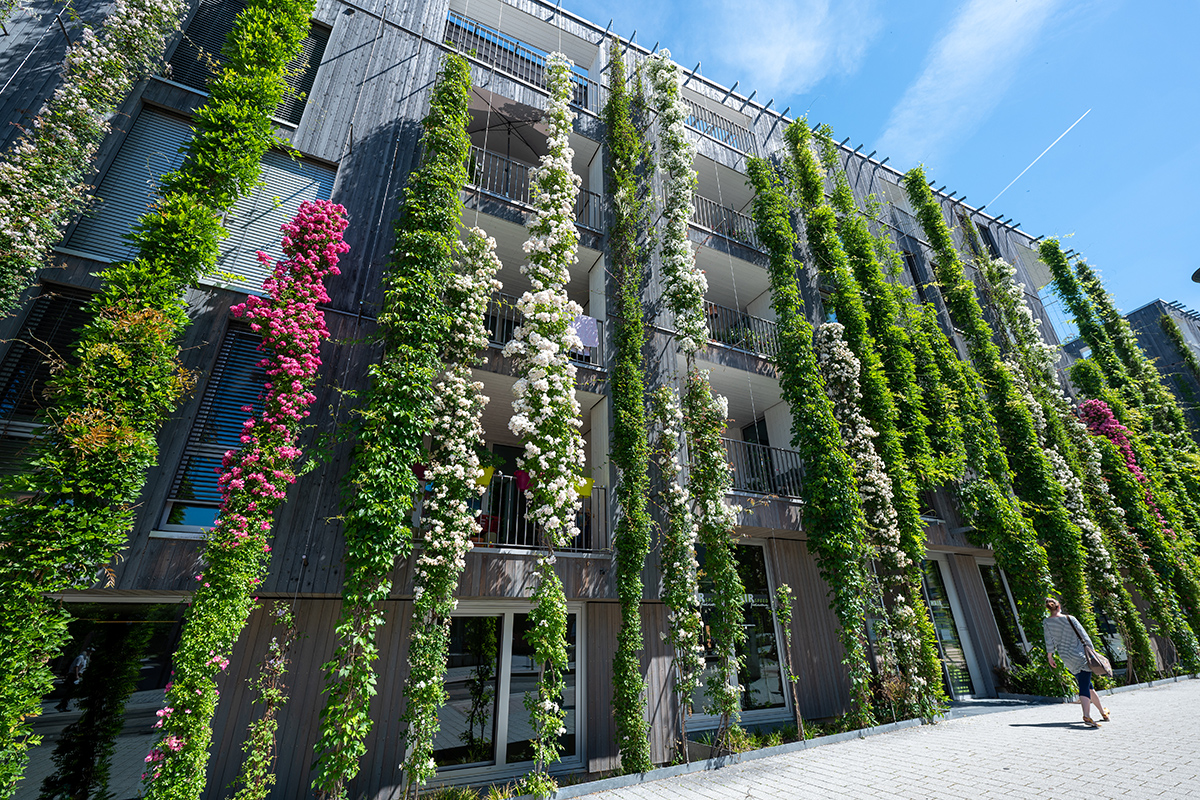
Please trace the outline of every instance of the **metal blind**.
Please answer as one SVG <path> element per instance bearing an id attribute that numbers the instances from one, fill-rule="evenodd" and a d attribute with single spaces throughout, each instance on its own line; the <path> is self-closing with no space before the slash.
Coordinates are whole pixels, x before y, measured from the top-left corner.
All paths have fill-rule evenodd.
<path id="1" fill-rule="evenodd" d="M 179 118 L 144 108 L 138 116 L 122 143 L 121 147 L 95 193 L 96 201 L 84 215 L 66 243 L 67 247 L 110 261 L 125 261 L 137 256 L 134 247 L 124 238 L 138 219 L 150 210 L 161 176 L 177 169 L 182 165 L 184 158 L 180 151 L 192 138 L 192 130 L 188 122 Z"/>
<path id="2" fill-rule="evenodd" d="M 269 151 L 263 156 L 260 182 L 250 194 L 240 199 L 227 215 L 225 222 L 229 235 L 222 245 L 222 253 L 217 266 L 219 272 L 235 275 L 236 279 L 220 276 L 210 276 L 204 281 L 249 292 L 261 292 L 263 280 L 270 274 L 270 267 L 257 261 L 256 252 L 261 250 L 276 257 L 280 256 L 281 226 L 294 217 L 301 202 L 330 198 L 336 173 L 330 168 L 304 160 L 295 160 L 278 151 Z"/>
<path id="3" fill-rule="evenodd" d="M 206 90 L 207 83 L 227 62 L 222 50 L 235 24 L 236 18 L 245 8 L 245 0 L 202 0 L 181 41 L 170 60 L 171 78 L 175 81 L 199 90 Z M 299 124 L 308 94 L 311 90 L 331 32 L 328 27 L 313 23 L 301 47 L 301 53 L 288 64 L 286 79 L 292 92 L 276 110 L 276 116 L 293 124 Z"/>
<path id="4" fill-rule="evenodd" d="M 75 359 L 73 347 L 78 338 L 77 330 L 89 320 L 83 309 L 92 295 L 82 290 L 65 287 L 47 288 L 32 303 L 27 317 L 0 364 L 0 418 L 6 422 L 32 422 L 43 405 L 42 393 L 51 372 L 47 356 L 53 354 L 71 364 Z"/>
<path id="5" fill-rule="evenodd" d="M 225 451 L 239 449 L 243 422 L 262 412 L 262 396 L 267 376 L 259 364 L 263 356 L 257 349 L 261 341 L 259 336 L 243 329 L 231 328 L 226 334 L 207 384 L 178 469 L 173 480 L 169 500 L 191 501 L 216 505 L 222 501 L 217 481 Z"/>
<path id="6" fill-rule="evenodd" d="M 184 158 L 179 152 L 190 139 L 193 132 L 186 121 L 149 109 L 142 110 L 95 193 L 98 201 L 76 227 L 65 247 L 108 261 L 133 259 L 137 252 L 124 237 L 138 219 L 150 209 L 162 175 L 180 167 Z M 301 201 L 330 198 L 336 171 L 306 160 L 295 160 L 278 151 L 269 151 L 263 156 L 260 183 L 228 212 L 225 221 L 229 236 L 222 241 L 217 271 L 239 277 L 207 276 L 205 282 L 258 293 L 269 270 L 254 257 L 258 250 L 279 254 L 280 226 L 293 217 Z"/>

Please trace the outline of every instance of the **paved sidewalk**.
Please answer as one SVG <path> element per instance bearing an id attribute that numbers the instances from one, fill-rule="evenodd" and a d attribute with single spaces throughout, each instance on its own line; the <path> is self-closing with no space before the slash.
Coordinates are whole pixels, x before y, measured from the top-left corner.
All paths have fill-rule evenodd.
<path id="1" fill-rule="evenodd" d="M 1045 705 L 944 721 L 936 725 L 908 728 L 871 737 L 585 796 L 589 800 L 798 800 L 804 798 L 865 798 L 883 800 L 898 798 L 1070 798 L 1076 800 L 1099 798 L 1200 798 L 1200 680 L 1188 680 L 1104 697 L 1113 719 L 1098 730 L 1083 727 L 1079 705 Z"/>

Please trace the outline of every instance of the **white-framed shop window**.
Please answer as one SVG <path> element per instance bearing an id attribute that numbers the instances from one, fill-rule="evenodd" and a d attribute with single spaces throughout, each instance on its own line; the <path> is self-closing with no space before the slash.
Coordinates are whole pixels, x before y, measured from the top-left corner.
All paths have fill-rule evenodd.
<path id="1" fill-rule="evenodd" d="M 526 694 L 537 690 L 538 668 L 525 637 L 531 605 L 527 602 L 475 600 L 460 602 L 451 621 L 450 642 L 445 683 L 449 701 L 438 711 L 439 731 L 434 742 L 434 757 L 439 767 L 438 782 L 466 783 L 478 780 L 482 775 L 501 780 L 526 774 L 532 763 L 532 727 L 524 703 Z M 562 705 L 566 712 L 565 732 L 560 739 L 562 759 L 550 768 L 552 772 L 580 770 L 586 763 L 586 660 L 583 603 L 568 602 L 568 669 L 565 675 Z"/>
<path id="2" fill-rule="evenodd" d="M 735 546 L 735 556 L 745 592 L 743 605 L 746 639 L 738 652 L 743 662 L 737 680 L 743 688 L 740 696 L 742 724 L 760 724 L 792 721 L 790 688 L 786 684 L 783 663 L 783 638 L 773 610 L 775 586 L 765 541 L 741 540 Z M 689 729 L 698 730 L 714 727 L 719 723 L 719 717 L 704 712 L 710 700 L 705 693 L 709 677 L 717 674 L 719 659 L 706 635 L 705 671 L 702 684 L 693 697 L 694 716 L 688 723 Z M 701 575 L 702 617 L 713 607 L 706 594 L 705 578 Z M 697 553 L 703 571 L 704 557 L 703 548 L 698 546 Z"/>
<path id="3" fill-rule="evenodd" d="M 1017 606 L 1006 575 L 994 558 L 976 558 L 977 563 L 1001 641 L 1006 651 L 1018 648 L 1024 653 L 1031 651 L 1031 644 L 1021 623 Z M 1010 660 L 1019 654 L 1007 652 Z"/>

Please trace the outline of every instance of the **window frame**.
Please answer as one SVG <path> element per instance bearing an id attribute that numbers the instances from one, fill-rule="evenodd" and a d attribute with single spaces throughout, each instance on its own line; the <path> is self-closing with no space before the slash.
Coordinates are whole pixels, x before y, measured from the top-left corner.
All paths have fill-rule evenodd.
<path id="1" fill-rule="evenodd" d="M 783 707 L 740 710 L 739 725 L 761 725 L 779 723 L 789 724 L 795 722 L 791 692 L 785 672 L 786 658 L 784 651 L 786 641 L 778 620 L 775 595 L 777 584 L 772 558 L 772 548 L 768 540 L 757 538 L 744 538 L 737 541 L 734 546 L 750 546 L 759 547 L 763 550 L 764 564 L 770 601 L 770 614 L 780 661 L 782 690 L 784 701 Z M 715 729 L 720 725 L 721 719 L 719 715 L 706 714 L 702 709 L 695 709 L 689 719 L 688 727 L 690 731 L 697 732 Z"/>
<path id="2" fill-rule="evenodd" d="M 529 613 L 533 608 L 532 602 L 516 599 L 497 599 L 473 598 L 459 600 L 453 617 L 503 617 L 496 687 L 495 734 L 493 744 L 494 761 L 488 764 L 449 765 L 438 767 L 435 780 L 440 784 L 451 785 L 477 783 L 482 777 L 492 781 L 521 778 L 529 772 L 534 761 L 506 762 L 511 685 L 512 645 L 516 615 Z M 575 670 L 575 754 L 565 758 L 548 767 L 550 774 L 565 774 L 585 769 L 588 763 L 587 668 L 589 651 L 585 610 L 586 602 L 567 600 L 567 613 L 576 615 Z"/>

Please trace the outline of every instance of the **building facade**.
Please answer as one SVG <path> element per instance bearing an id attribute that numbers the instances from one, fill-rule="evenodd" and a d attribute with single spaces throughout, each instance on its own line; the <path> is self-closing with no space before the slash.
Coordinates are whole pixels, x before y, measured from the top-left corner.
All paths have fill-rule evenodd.
<path id="1" fill-rule="evenodd" d="M 61 675 L 86 644 L 102 646 L 114 623 L 146 626 L 142 675 L 130 703 L 113 770 L 115 797 L 134 797 L 184 607 L 220 497 L 214 472 L 258 395 L 256 337 L 228 313 L 265 277 L 255 251 L 278 252 L 279 227 L 302 201 L 326 197 L 347 207 L 349 250 L 332 280 L 318 401 L 304 443 L 309 448 L 340 430 L 378 352 L 369 342 L 382 297 L 381 280 L 405 178 L 417 164 L 421 126 L 440 61 L 448 51 L 464 54 L 472 69 L 470 178 L 463 221 L 494 236 L 504 267 L 488 313 L 489 345 L 476 375 L 490 397 L 483 424 L 495 467 L 479 506 L 480 533 L 461 581 L 437 754 L 443 783 L 501 783 L 527 772 L 530 731 L 522 700 L 538 672 L 523 638 L 539 540 L 527 517 L 516 462 L 521 443 L 508 429 L 515 371 L 501 350 L 520 320 L 514 301 L 529 285 L 519 271 L 530 199 L 529 171 L 545 152 L 546 55 L 561 50 L 575 63 L 574 169 L 582 179 L 576 218 L 581 243 L 567 293 L 584 308 L 584 350 L 573 355 L 591 485 L 576 518 L 581 533 L 556 563 L 569 599 L 571 658 L 564 703 L 568 712 L 562 773 L 592 773 L 617 768 L 610 681 L 619 619 L 612 548 L 615 471 L 609 459 L 612 294 L 606 265 L 607 207 L 602 121 L 611 31 L 539 0 L 433 0 L 402 4 L 381 0 L 320 0 L 291 79 L 296 93 L 276 110 L 276 127 L 297 155 L 272 150 L 263 159 L 262 182 L 230 212 L 220 269 L 190 290 L 185 363 L 199 378 L 195 392 L 160 434 L 161 458 L 143 493 L 134 530 L 111 585 L 62 598 L 75 617 L 72 648 L 55 667 Z M 745 159 L 779 153 L 788 119 L 690 70 L 683 88 L 698 180 L 691 237 L 709 286 L 705 299 L 710 339 L 699 360 L 730 407 L 724 444 L 733 471 L 747 631 L 742 723 L 750 726 L 788 723 L 795 715 L 782 667 L 783 635 L 771 611 L 775 587 L 787 583 L 797 594 L 790 638 L 801 712 L 807 720 L 837 717 L 850 703 L 835 617 L 800 521 L 801 458 L 789 448 L 791 419 L 772 363 L 776 342 L 764 250 L 755 237 Z M 100 267 L 132 255 L 123 235 L 147 208 L 158 177 L 178 166 L 211 64 L 242 5 L 238 0 L 199 0 L 164 56 L 169 68 L 137 85 L 116 116 L 91 178 L 97 202 L 68 228 L 20 312 L 0 324 L 0 469 L 15 470 L 36 435 L 48 350 L 66 355 Z M 290 700 L 281 717 L 276 799 L 306 796 L 322 698 L 322 665 L 331 658 L 341 586 L 340 484 L 353 443 L 335 440 L 324 459 L 298 480 L 277 519 L 270 572 L 259 597 L 292 602 L 303 636 L 290 671 Z M 924 596 L 936 628 L 948 692 L 955 699 L 996 696 L 1013 645 L 1014 603 L 990 550 L 972 545 L 950 492 L 924 496 L 927 545 Z M 379 681 L 363 769 L 351 788 L 354 797 L 399 797 L 403 754 L 401 714 L 412 591 L 410 564 L 399 562 L 380 640 Z M 893 279 L 911 288 L 914 300 L 936 304 L 944 330 L 956 336 L 929 265 L 930 251 L 893 167 L 844 144 L 840 155 L 858 202 L 879 199 L 883 226 L 904 255 L 905 269 Z M 0 98 L 0 114 L 10 123 L 26 121 L 53 89 L 65 42 L 42 34 L 58 9 L 36 1 L 11 22 L 0 69 L 18 77 Z M 254 613 L 223 682 L 208 784 L 214 799 L 236 774 L 252 706 L 247 682 L 275 633 L 265 610 Z M 654 761 L 669 761 L 678 726 L 656 559 L 653 551 L 644 571 L 645 672 Z M 1030 236 L 939 191 L 943 212 L 953 228 L 971 219 L 990 254 L 1011 261 L 1049 344 L 1059 343 L 1036 292 L 1050 281 Z M 655 262 L 645 296 L 651 335 L 651 383 L 676 385 L 682 372 Z M 64 680 L 37 723 L 47 742 L 36 751 L 20 797 L 34 797 L 56 736 L 74 712 L 51 713 L 68 690 Z M 801 285 L 811 321 L 826 320 L 821 282 L 807 269 Z M 104 4 L 75 5 L 84 19 L 96 19 Z M 687 723 L 691 732 L 716 724 L 701 714 Z M 634 61 L 650 53 L 633 42 L 622 42 Z M 11 123 L 0 132 L 9 146 L 18 131 Z"/>

